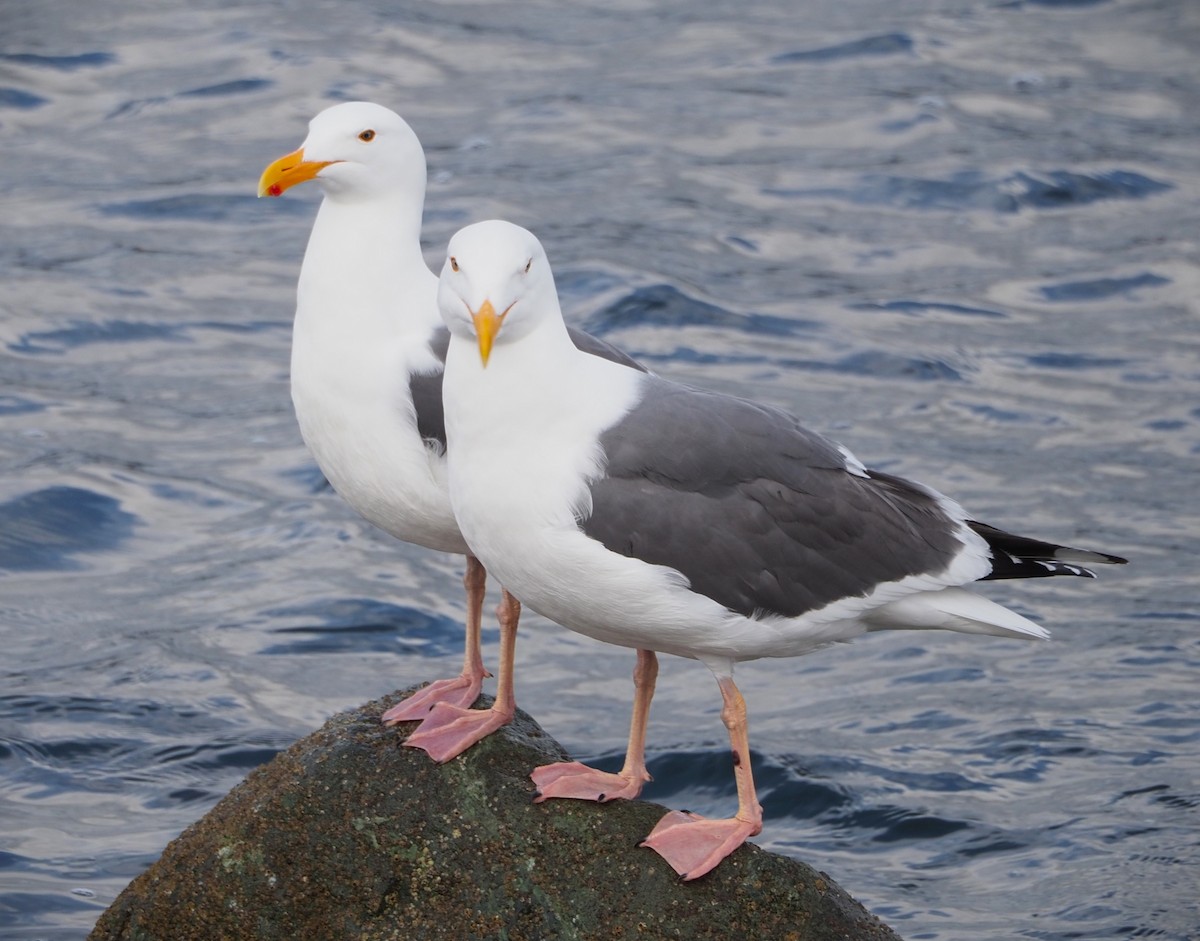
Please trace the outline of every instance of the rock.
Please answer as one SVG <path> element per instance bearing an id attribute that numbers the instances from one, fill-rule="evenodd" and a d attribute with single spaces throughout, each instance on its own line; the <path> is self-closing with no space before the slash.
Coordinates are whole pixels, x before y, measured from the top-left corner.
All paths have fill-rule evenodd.
<path id="1" fill-rule="evenodd" d="M 378 718 L 402 693 L 333 717 L 325 726 L 256 770 L 198 822 L 167 846 L 161 858 L 127 887 L 98 921 L 88 941 L 298 941 L 394 941 L 417 939 L 537 941 L 544 939 L 838 939 L 898 941 L 897 936 L 827 877 L 798 861 L 744 845 L 707 877 L 684 884 L 654 852 L 637 846 L 665 809 L 643 801 L 598 804 L 562 800 L 535 805 L 529 773 L 535 765 L 568 757 L 523 711 L 505 728 L 446 765 L 434 765 L 422 751 L 400 746 L 412 724 L 386 730 Z"/>

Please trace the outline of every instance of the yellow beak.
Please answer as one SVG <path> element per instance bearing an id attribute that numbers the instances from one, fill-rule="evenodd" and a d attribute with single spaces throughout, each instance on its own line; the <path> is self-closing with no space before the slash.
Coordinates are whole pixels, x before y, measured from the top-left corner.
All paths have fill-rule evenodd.
<path id="1" fill-rule="evenodd" d="M 487 366 L 493 344 L 507 310 L 502 314 L 497 315 L 493 306 L 489 300 L 485 300 L 477 312 L 472 313 L 472 318 L 475 326 L 480 354 L 483 366 Z"/>
<path id="2" fill-rule="evenodd" d="M 297 184 L 313 179 L 321 169 L 337 161 L 305 161 L 303 149 L 299 149 L 276 160 L 265 169 L 260 179 L 258 187 L 258 196 L 279 196 L 286 190 Z"/>

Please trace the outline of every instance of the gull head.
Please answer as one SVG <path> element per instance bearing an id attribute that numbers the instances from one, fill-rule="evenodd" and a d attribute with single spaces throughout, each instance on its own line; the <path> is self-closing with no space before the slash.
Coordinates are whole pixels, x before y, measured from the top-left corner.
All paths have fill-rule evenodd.
<path id="1" fill-rule="evenodd" d="M 526 335 L 549 318 L 561 317 L 553 278 L 545 251 L 532 233 L 509 222 L 492 220 L 464 227 L 451 238 L 439 281 L 438 302 L 442 317 L 453 334 L 474 339 L 477 343 L 482 364 L 486 367 L 493 351 Z"/>
<path id="2" fill-rule="evenodd" d="M 258 196 L 278 196 L 291 187 L 314 179 L 329 197 L 345 200 L 377 199 L 390 193 L 416 194 L 423 199 L 426 177 L 425 158 L 418 137 L 401 117 L 383 106 L 367 102 L 346 102 L 325 109 L 311 120 L 308 134 L 300 148 L 271 163 L 263 172 L 258 185 Z"/>

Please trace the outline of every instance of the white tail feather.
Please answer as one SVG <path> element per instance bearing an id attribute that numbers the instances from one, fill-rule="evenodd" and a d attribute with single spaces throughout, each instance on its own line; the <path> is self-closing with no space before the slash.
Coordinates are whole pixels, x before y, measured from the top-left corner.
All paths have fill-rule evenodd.
<path id="1" fill-rule="evenodd" d="M 865 617 L 873 630 L 896 629 L 938 629 L 977 634 L 1040 639 L 1048 639 L 1050 635 L 1045 629 L 1026 618 L 992 601 L 959 588 L 947 588 L 942 590 L 922 592 L 885 604 Z"/>

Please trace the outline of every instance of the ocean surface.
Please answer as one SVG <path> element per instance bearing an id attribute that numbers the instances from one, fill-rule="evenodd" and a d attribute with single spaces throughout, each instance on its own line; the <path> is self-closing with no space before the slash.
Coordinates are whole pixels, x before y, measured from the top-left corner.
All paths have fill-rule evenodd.
<path id="1" fill-rule="evenodd" d="M 300 145 L 310 116 L 341 99 L 374 99 L 404 114 L 426 145 L 430 169 L 425 238 L 431 265 L 461 224 L 501 216 L 534 229 L 548 248 L 569 317 L 674 378 L 783 405 L 876 467 L 929 482 L 997 526 L 1130 557 L 1100 578 L 985 584 L 979 590 L 1050 627 L 1054 640 L 1038 644 L 946 634 L 886 633 L 800 659 L 741 666 L 766 827 L 756 843 L 822 868 L 908 939 L 1194 939 L 1200 928 L 1200 4 L 1167 0 L 951 0 L 394 2 L 146 0 L 96 4 L 3 0 L 0 20 L 0 939 L 79 941 L 122 888 L 248 772 L 343 708 L 458 669 L 463 612 L 460 560 L 397 543 L 363 523 L 324 483 L 297 434 L 287 384 L 295 280 L 319 195 L 314 186 L 257 201 L 254 186 L 265 164 Z M 579 757 L 618 763 L 627 728 L 633 652 L 602 646 L 529 615 L 518 647 L 517 701 Z M 701 664 L 666 658 L 650 723 L 651 799 L 709 814 L 728 814 L 736 804 L 717 687 Z M 485 654 L 495 663 L 497 632 L 489 615 Z"/>

